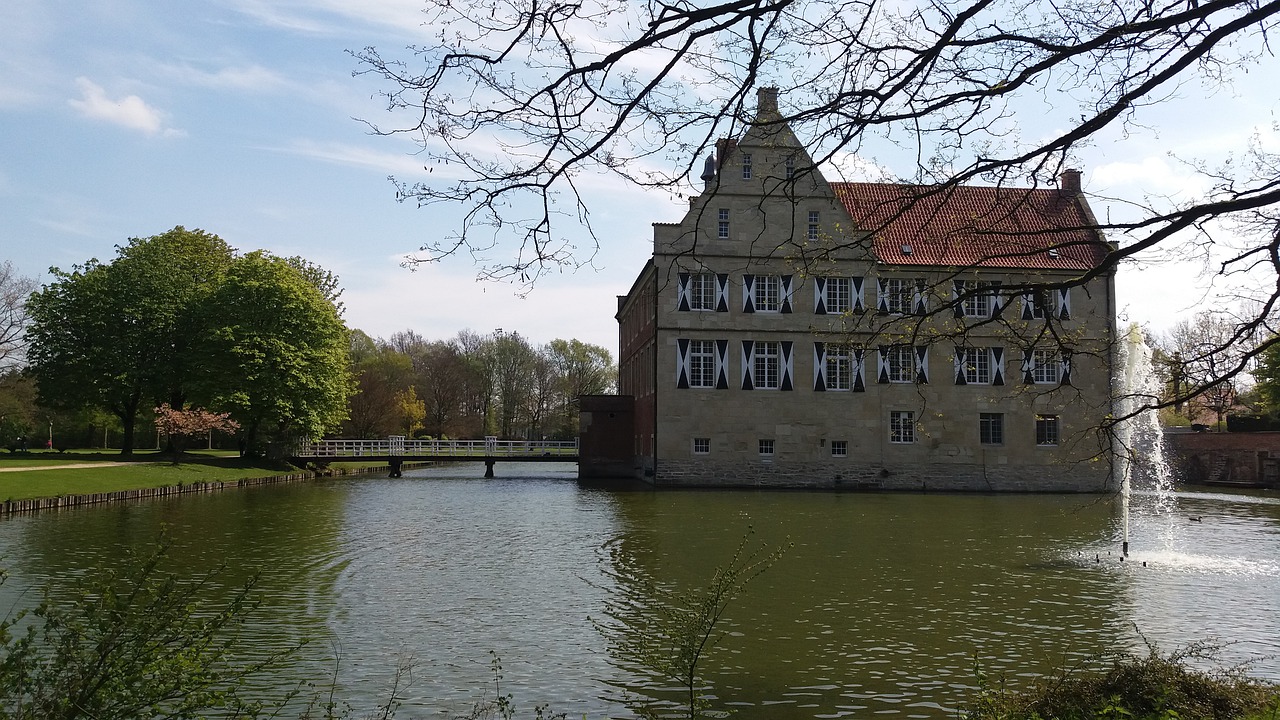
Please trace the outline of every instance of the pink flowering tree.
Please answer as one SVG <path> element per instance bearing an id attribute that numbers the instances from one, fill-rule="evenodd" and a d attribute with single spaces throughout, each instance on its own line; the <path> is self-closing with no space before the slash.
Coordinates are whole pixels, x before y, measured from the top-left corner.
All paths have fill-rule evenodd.
<path id="1" fill-rule="evenodd" d="M 155 424 L 158 430 L 170 439 L 175 460 L 180 457 L 189 438 L 206 435 L 213 431 L 230 433 L 240 429 L 240 424 L 230 418 L 228 413 L 219 413 L 199 408 L 181 410 L 172 408 L 167 402 L 155 408 Z"/>

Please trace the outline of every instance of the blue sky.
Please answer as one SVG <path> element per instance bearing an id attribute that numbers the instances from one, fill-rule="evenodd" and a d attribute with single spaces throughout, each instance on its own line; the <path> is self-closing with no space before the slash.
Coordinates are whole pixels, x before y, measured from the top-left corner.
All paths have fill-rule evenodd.
<path id="1" fill-rule="evenodd" d="M 616 350 L 615 296 L 626 292 L 651 249 L 651 222 L 678 221 L 682 208 L 663 194 L 647 195 L 604 177 L 597 186 L 592 216 L 607 243 L 590 267 L 546 277 L 523 299 L 514 286 L 479 282 L 469 255 L 408 271 L 399 264 L 405 255 L 457 225 L 449 211 L 396 203 L 388 174 L 412 181 L 426 177 L 407 139 L 372 136 L 358 118 L 387 121 L 375 77 L 351 75 L 358 63 L 346 52 L 374 45 L 386 54 L 408 58 L 402 47 L 429 39 L 418 0 L 188 0 L 181 2 L 6 0 L 0 11 L 0 258 L 11 260 L 21 273 L 45 281 L 48 266 L 68 267 L 92 257 L 110 259 L 119 243 L 182 225 L 216 233 L 241 250 L 266 249 L 281 255 L 302 255 L 341 276 L 348 324 L 377 337 L 410 328 L 430 338 L 449 338 L 462 329 L 519 331 L 536 342 L 572 337 Z M 1093 204 L 1099 216 L 1128 212 L 1119 198 L 1140 202 L 1147 193 L 1176 196 L 1205 188 L 1192 172 L 1168 155 L 1220 157 L 1256 131 L 1272 139 L 1277 92 L 1256 71 L 1231 88 L 1188 87 L 1164 109 L 1159 124 L 1104 138 L 1081 153 L 1086 190 L 1098 194 Z M 1163 329 L 1222 290 L 1197 277 L 1200 265 L 1177 255 L 1124 269 L 1118 282 L 1122 317 Z M 1050 132 L 1053 112 L 1038 120 Z"/>

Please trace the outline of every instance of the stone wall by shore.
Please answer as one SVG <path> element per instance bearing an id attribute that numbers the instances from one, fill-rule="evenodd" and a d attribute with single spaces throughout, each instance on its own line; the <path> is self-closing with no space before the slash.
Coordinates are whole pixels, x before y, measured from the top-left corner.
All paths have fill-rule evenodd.
<path id="1" fill-rule="evenodd" d="M 1280 432 L 1271 431 L 1238 433 L 1165 431 L 1164 443 L 1177 479 L 1184 483 L 1249 487 L 1265 487 L 1280 488 Z"/>

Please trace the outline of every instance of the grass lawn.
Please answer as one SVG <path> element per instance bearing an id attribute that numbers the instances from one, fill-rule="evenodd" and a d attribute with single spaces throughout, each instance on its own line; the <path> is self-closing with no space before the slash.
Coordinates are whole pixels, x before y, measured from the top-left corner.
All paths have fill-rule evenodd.
<path id="1" fill-rule="evenodd" d="M 169 458 L 152 451 L 142 451 L 131 457 L 123 457 L 116 453 L 89 452 L 9 454 L 0 454 L 0 469 L 23 467 L 36 469 L 0 473 L 0 500 L 84 494 L 203 482 L 230 481 L 298 472 L 296 468 L 243 459 L 235 453 L 199 451 L 188 455 L 180 465 L 173 465 Z M 66 465 L 79 466 L 74 468 L 48 468 Z"/>

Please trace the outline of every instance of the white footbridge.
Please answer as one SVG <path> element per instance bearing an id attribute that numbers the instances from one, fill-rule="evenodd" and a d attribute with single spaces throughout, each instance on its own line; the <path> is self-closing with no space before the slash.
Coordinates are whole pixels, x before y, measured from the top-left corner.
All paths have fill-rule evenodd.
<path id="1" fill-rule="evenodd" d="M 385 439 L 336 439 L 304 441 L 297 446 L 292 456 L 299 464 L 338 462 L 358 460 L 378 460 L 387 462 L 391 467 L 391 477 L 400 477 L 403 462 L 449 461 L 483 461 L 486 465 L 485 477 L 493 477 L 493 466 L 499 460 L 529 462 L 577 462 L 579 458 L 579 441 L 538 441 L 500 440 L 495 437 L 487 437 L 482 440 L 446 440 L 410 439 L 404 436 L 391 436 Z"/>

